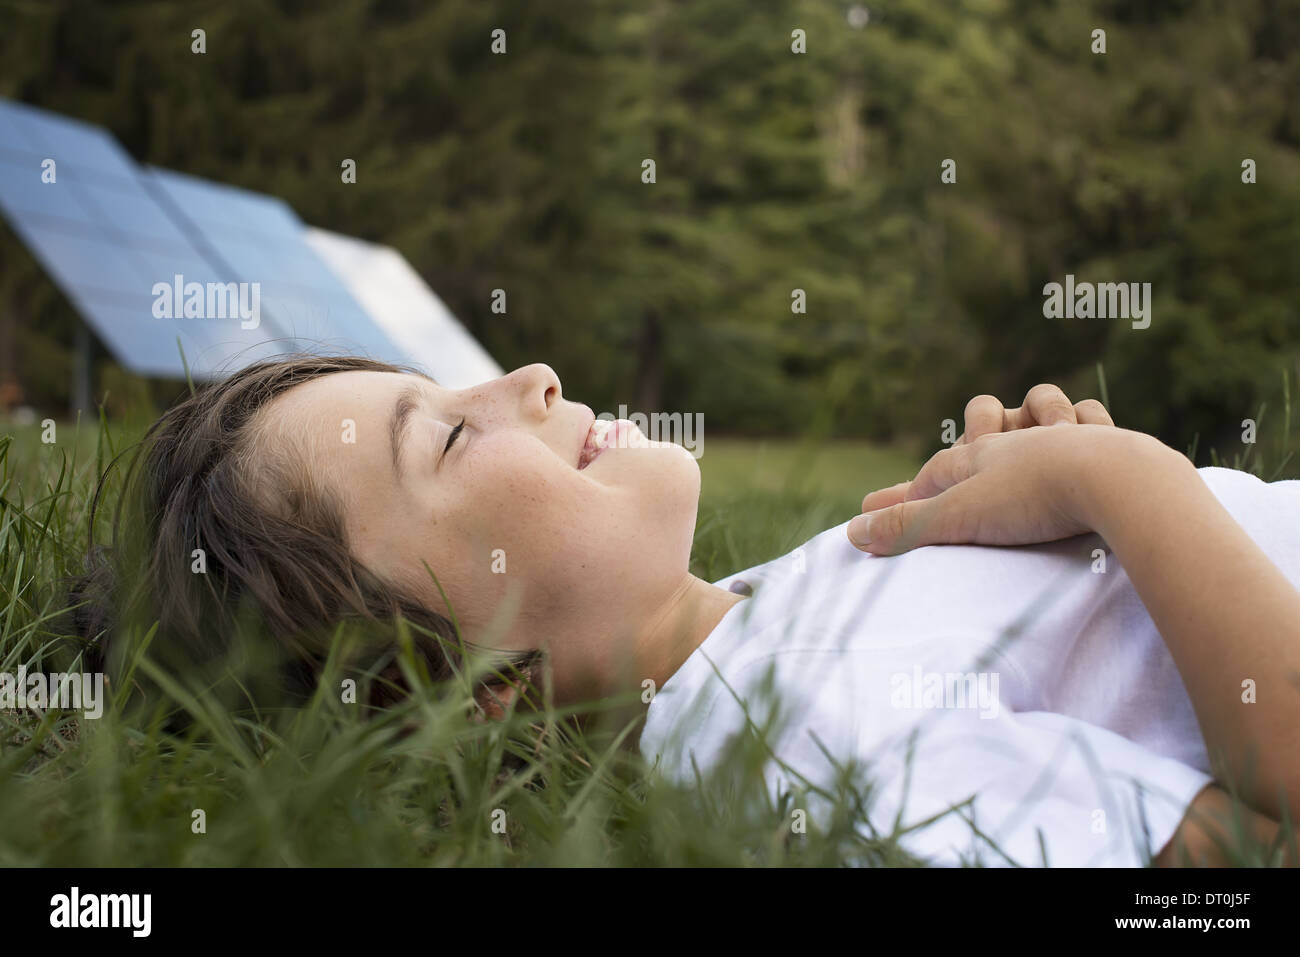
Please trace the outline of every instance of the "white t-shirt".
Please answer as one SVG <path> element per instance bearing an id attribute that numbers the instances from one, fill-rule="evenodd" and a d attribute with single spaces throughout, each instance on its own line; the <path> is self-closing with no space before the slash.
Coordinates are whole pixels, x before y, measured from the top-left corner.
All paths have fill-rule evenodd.
<path id="1" fill-rule="evenodd" d="M 931 864 L 1141 866 L 1168 843 L 1192 799 L 1211 780 L 1203 737 L 1177 668 L 1124 570 L 1097 534 L 1024 547 L 930 546 L 892 557 L 869 556 L 850 545 L 842 524 L 822 533 L 785 556 L 718 581 L 726 589 L 741 581 L 752 588 L 652 699 L 639 747 L 669 777 L 688 784 L 719 759 L 730 737 L 747 729 L 743 701 L 756 732 L 772 713 L 763 682 L 768 674 L 790 720 L 766 738 L 774 756 L 763 768 L 771 800 L 799 786 L 799 777 L 831 789 L 837 764 L 856 761 L 873 783 L 866 813 L 876 833 L 890 835 L 902 803 L 902 830 L 938 814 L 940 819 L 900 837 L 901 847 Z M 1265 483 L 1247 472 L 1204 467 L 1198 472 L 1218 499 L 1293 584 L 1300 588 L 1300 481 Z M 816 822 L 828 805 L 813 792 L 798 805 Z M 907 739 L 917 733 L 907 779 Z"/>

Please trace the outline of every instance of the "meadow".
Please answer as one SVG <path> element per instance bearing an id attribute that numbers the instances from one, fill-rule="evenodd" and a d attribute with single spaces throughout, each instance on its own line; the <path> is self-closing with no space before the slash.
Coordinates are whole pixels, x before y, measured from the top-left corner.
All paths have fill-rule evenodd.
<path id="1" fill-rule="evenodd" d="M 98 721 L 52 710 L 0 713 L 0 866 L 600 866 L 905 865 L 914 863 L 898 845 L 899 832 L 873 832 L 866 815 L 872 786 L 849 768 L 833 795 L 834 814 L 796 834 L 790 824 L 799 793 L 773 803 L 762 786 L 762 745 L 740 740 L 728 761 L 687 788 L 656 778 L 634 747 L 639 729 L 634 702 L 608 702 L 589 709 L 516 711 L 506 721 L 482 723 L 467 718 L 465 687 L 428 685 L 407 662 L 419 690 L 400 705 L 369 717 L 341 701 L 328 669 L 311 701 L 293 707 L 225 709 L 207 694 L 156 672 L 144 655 L 134 665 L 165 689 L 169 708 L 183 710 L 192 722 L 182 733 L 168 728 L 161 713 L 116 692 Z M 67 658 L 64 577 L 78 570 L 95 479 L 140 428 L 103 422 L 58 425 L 57 442 L 42 444 L 39 426 L 5 427 L 0 451 L 0 672 Z M 911 477 L 921 460 L 913 450 L 861 443 L 710 439 L 700 460 L 704 478 L 692 571 L 710 580 L 778 556 L 856 512 L 864 492 Z M 1258 863 L 1264 852 L 1242 840 L 1239 862 Z"/>

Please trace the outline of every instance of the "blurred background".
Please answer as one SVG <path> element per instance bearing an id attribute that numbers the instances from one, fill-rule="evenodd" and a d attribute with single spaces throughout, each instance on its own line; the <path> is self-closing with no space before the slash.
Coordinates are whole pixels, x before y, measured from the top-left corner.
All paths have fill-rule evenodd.
<path id="1" fill-rule="evenodd" d="M 503 0 L 232 0 L 221 2 L 5 2 L 0 95 L 104 126 L 139 161 L 282 197 L 309 224 L 396 247 L 503 368 L 542 360 L 557 369 L 568 395 L 597 408 L 702 413 L 706 438 L 811 436 L 907 444 L 912 457 L 940 448 L 943 419 L 958 420 L 969 397 L 989 391 L 1014 406 L 1037 381 L 1059 382 L 1075 398 L 1106 397 L 1118 424 L 1151 432 L 1179 448 L 1241 447 L 1241 420 L 1280 406 L 1283 384 L 1300 366 L 1300 3 L 1295 0 L 1001 0 L 853 2 L 730 0 L 507 2 Z M 76 313 L 9 227 L 0 227 L 0 337 L 7 404 L 63 416 L 71 389 Z M 1045 319 L 1042 287 L 1069 274 L 1083 281 L 1151 282 L 1152 324 L 1139 331 L 1121 319 Z M 93 390 L 111 416 L 164 407 L 185 384 L 132 377 L 96 344 Z M 356 159 L 356 183 L 341 182 L 342 159 Z M 507 291 L 507 313 L 492 312 L 492 289 Z M 207 53 L 191 53 L 193 29 L 206 31 Z M 507 53 L 492 53 L 492 30 L 506 30 Z M 1242 183 L 1242 159 L 1255 160 L 1257 182 Z M 956 183 L 941 182 L 943 160 L 955 159 Z M 804 30 L 807 53 L 792 53 L 793 31 Z M 793 290 L 806 292 L 806 312 L 791 311 Z M 656 182 L 642 182 L 643 160 L 655 160 Z M 1095 29 L 1105 30 L 1106 53 L 1093 53 Z"/>

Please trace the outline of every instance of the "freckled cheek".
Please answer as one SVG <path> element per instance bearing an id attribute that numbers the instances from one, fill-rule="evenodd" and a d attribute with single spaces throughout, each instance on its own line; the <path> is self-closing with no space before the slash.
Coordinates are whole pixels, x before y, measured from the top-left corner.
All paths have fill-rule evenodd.
<path id="1" fill-rule="evenodd" d="M 470 518 L 470 524 L 481 532 L 481 537 L 502 543 L 493 547 L 506 547 L 542 549 L 555 542 L 556 537 L 579 523 L 589 492 L 555 471 L 528 461 L 501 456 L 482 463 L 482 467 L 466 478 L 465 494 L 460 497 L 458 508 Z"/>

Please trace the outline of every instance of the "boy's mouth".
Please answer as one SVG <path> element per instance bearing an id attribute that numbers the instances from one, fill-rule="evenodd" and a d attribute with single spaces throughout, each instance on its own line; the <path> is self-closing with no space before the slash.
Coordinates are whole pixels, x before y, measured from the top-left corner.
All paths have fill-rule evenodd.
<path id="1" fill-rule="evenodd" d="M 650 443 L 634 422 L 626 419 L 612 420 L 596 418 L 593 422 L 580 455 L 578 465 L 579 470 L 586 468 L 605 450 L 612 447 L 622 448 L 649 447 Z"/>

